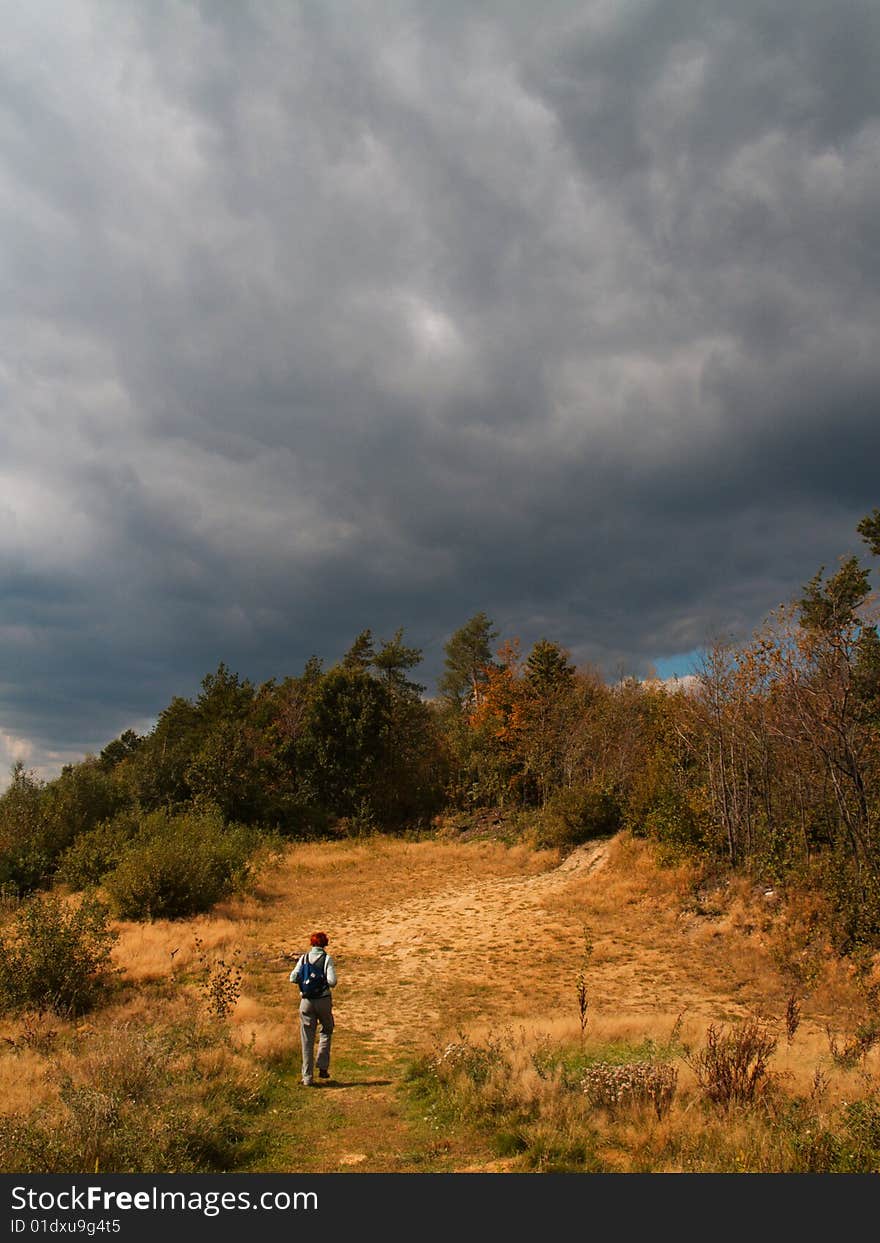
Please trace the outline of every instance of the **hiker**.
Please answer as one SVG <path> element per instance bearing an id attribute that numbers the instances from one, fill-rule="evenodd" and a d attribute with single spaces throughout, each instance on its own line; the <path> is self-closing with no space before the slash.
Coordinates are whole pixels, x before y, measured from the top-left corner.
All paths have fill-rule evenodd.
<path id="1" fill-rule="evenodd" d="M 333 958 L 325 951 L 329 938 L 325 932 L 317 931 L 310 936 L 310 949 L 300 956 L 289 978 L 291 983 L 299 984 L 302 996 L 300 1004 L 300 1028 L 302 1051 L 302 1086 L 312 1086 L 316 1067 L 319 1079 L 330 1079 L 331 1040 L 334 1027 L 331 991 L 338 982 Z M 315 1042 L 318 1026 L 321 1030 L 315 1057 Z"/>

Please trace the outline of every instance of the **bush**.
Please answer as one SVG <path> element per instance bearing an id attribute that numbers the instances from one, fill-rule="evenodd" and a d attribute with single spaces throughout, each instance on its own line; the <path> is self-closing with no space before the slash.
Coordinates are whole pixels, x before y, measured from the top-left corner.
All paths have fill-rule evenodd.
<path id="1" fill-rule="evenodd" d="M 61 858 L 56 874 L 58 879 L 77 889 L 83 889 L 100 883 L 105 875 L 116 866 L 137 833 L 138 827 L 137 819 L 133 813 L 123 813 L 78 837 Z"/>
<path id="2" fill-rule="evenodd" d="M 701 850 L 705 846 L 704 826 L 700 816 L 686 796 L 680 792 L 668 789 L 661 792 L 652 804 L 645 810 L 643 823 L 638 829 L 637 835 L 642 835 L 652 838 L 675 853 L 687 855 Z"/>
<path id="3" fill-rule="evenodd" d="M 595 838 L 614 834 L 622 825 L 622 815 L 619 800 L 613 792 L 582 786 L 558 791 L 549 801 L 541 814 L 536 843 L 540 847 L 574 847 Z"/>
<path id="4" fill-rule="evenodd" d="M 32 892 L 43 883 L 51 870 L 51 861 L 49 856 L 37 843 L 25 841 L 11 844 L 4 849 L 0 849 L 0 885 L 7 894 L 24 895 Z"/>
<path id="5" fill-rule="evenodd" d="M 755 1019 L 749 1019 L 729 1032 L 713 1024 L 707 1029 L 705 1046 L 701 1052 L 684 1058 L 695 1074 L 708 1100 L 726 1109 L 734 1104 L 750 1104 L 769 1086 L 768 1062 L 777 1046 L 777 1039 L 767 1024 Z"/>
<path id="6" fill-rule="evenodd" d="M 248 860 L 256 844 L 255 834 L 239 826 L 226 826 L 218 812 L 188 813 L 170 817 L 160 812 L 147 817 L 138 836 L 125 852 L 116 867 L 105 876 L 104 885 L 118 915 L 126 919 L 182 918 L 204 912 L 243 883 L 248 871 Z"/>
<path id="7" fill-rule="evenodd" d="M 586 1069 L 582 1084 L 583 1091 L 593 1105 L 604 1108 L 613 1113 L 625 1106 L 651 1105 L 659 1120 L 667 1113 L 675 1096 L 677 1083 L 677 1069 L 668 1063 L 634 1062 L 619 1064 L 600 1062 L 593 1064 Z"/>
<path id="8" fill-rule="evenodd" d="M 791 1102 L 778 1124 L 790 1143 L 794 1158 L 794 1171 L 806 1173 L 837 1173 L 860 1174 L 880 1172 L 880 1102 L 874 1094 L 863 1099 L 847 1103 L 824 1125 L 807 1101 Z"/>
<path id="9" fill-rule="evenodd" d="M 60 1014 L 77 1015 L 93 1007 L 106 985 L 111 947 L 118 934 L 107 927 L 108 909 L 94 898 L 87 898 L 74 907 L 55 896 L 43 896 L 26 901 L 15 917 L 10 935 L 0 938 L 0 1009 L 9 1011 L 52 1010 Z"/>
<path id="10" fill-rule="evenodd" d="M 459 1040 L 448 1044 L 436 1054 L 431 1064 L 431 1068 L 441 1083 L 449 1083 L 458 1075 L 463 1076 L 477 1086 L 484 1085 L 488 1080 L 491 1070 L 504 1066 L 505 1058 L 499 1041 L 491 1040 L 484 1046 L 473 1046 L 466 1037 L 460 1036 Z"/>
<path id="11" fill-rule="evenodd" d="M 831 932 L 833 943 L 840 952 L 849 953 L 865 946 L 876 947 L 880 942 L 880 860 L 875 860 L 872 867 L 860 869 L 853 861 L 844 843 L 840 841 L 827 861 L 827 883 L 835 909 Z"/>

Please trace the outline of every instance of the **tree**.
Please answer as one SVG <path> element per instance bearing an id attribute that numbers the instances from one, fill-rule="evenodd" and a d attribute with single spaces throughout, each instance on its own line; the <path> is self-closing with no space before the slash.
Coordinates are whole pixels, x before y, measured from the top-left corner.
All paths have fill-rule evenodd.
<path id="1" fill-rule="evenodd" d="M 423 685 L 407 680 L 405 673 L 416 666 L 422 661 L 422 651 L 415 647 L 407 647 L 403 642 L 403 628 L 398 628 L 392 639 L 384 641 L 378 653 L 372 658 L 371 663 L 393 694 L 418 698 L 425 689 Z"/>
<path id="2" fill-rule="evenodd" d="M 146 810 L 185 803 L 192 795 L 185 777 L 186 771 L 200 744 L 202 735 L 198 712 L 190 700 L 176 695 L 160 713 L 155 728 L 131 759 L 134 769 L 134 784 L 138 800 Z"/>
<path id="3" fill-rule="evenodd" d="M 319 657 L 311 656 L 298 677 L 287 676 L 279 685 L 274 680 L 262 685 L 257 692 L 249 720 L 249 727 L 253 734 L 255 778 L 261 792 L 262 817 L 282 830 L 301 831 L 311 824 L 313 807 L 310 788 L 302 777 L 301 748 L 308 731 L 315 701 L 325 676 Z"/>
<path id="4" fill-rule="evenodd" d="M 46 852 L 54 860 L 81 834 L 89 831 L 102 821 L 111 819 L 130 802 L 129 793 L 112 772 L 107 771 L 98 759 L 88 756 L 77 764 L 66 766 L 59 777 L 46 785 L 42 797 L 42 838 Z"/>
<path id="5" fill-rule="evenodd" d="M 497 660 L 488 666 L 478 699 L 473 701 L 467 719 L 470 732 L 469 764 L 474 780 L 475 791 L 481 799 L 503 805 L 514 795 L 521 794 L 523 761 L 522 737 L 525 719 L 522 667 L 518 638 L 503 642 L 497 654 Z"/>
<path id="6" fill-rule="evenodd" d="M 443 699 L 451 706 L 461 711 L 468 705 L 474 706 L 478 703 L 481 690 L 485 685 L 492 662 L 492 643 L 498 634 L 489 618 L 481 611 L 476 614 L 449 639 L 444 648 L 445 654 L 444 672 L 437 685 Z"/>
<path id="7" fill-rule="evenodd" d="M 531 690 L 536 695 L 550 695 L 570 685 L 575 672 L 566 652 L 556 643 L 543 638 L 535 643 L 526 661 L 525 676 Z"/>
<path id="8" fill-rule="evenodd" d="M 562 783 L 564 742 L 572 727 L 570 707 L 575 670 L 566 653 L 557 643 L 541 638 L 534 645 L 525 663 L 524 680 L 522 743 L 524 768 L 534 789 L 529 796 L 544 804 L 551 793 Z"/>
<path id="9" fill-rule="evenodd" d="M 837 574 L 824 581 L 824 567 L 808 582 L 800 601 L 800 621 L 805 630 L 824 637 L 836 646 L 855 635 L 854 628 L 858 628 L 858 610 L 869 594 L 869 571 L 861 565 L 856 557 L 851 556 L 843 560 Z"/>
<path id="10" fill-rule="evenodd" d="M 864 539 L 873 555 L 880 556 L 880 509 L 875 508 L 870 515 L 865 516 L 858 524 L 857 531 Z"/>
<path id="11" fill-rule="evenodd" d="M 347 669 L 354 669 L 367 670 L 373 662 L 375 656 L 372 632 L 368 627 L 360 633 L 342 659 L 342 666 Z"/>
<path id="12" fill-rule="evenodd" d="M 219 663 L 216 673 L 206 675 L 202 680 L 201 687 L 195 706 L 201 723 L 209 728 L 221 721 L 238 721 L 245 718 L 254 698 L 254 686 L 247 680 L 242 680 L 237 673 L 232 673 L 223 661 Z"/>
<path id="13" fill-rule="evenodd" d="M 789 672 L 789 682 L 800 728 L 824 766 L 850 846 L 858 889 L 863 890 L 867 879 L 872 889 L 880 877 L 880 859 L 876 848 L 868 771 L 876 755 L 877 739 L 873 730 L 865 730 L 861 709 L 868 700 L 864 686 L 859 696 L 860 656 L 862 679 L 877 661 L 877 630 L 861 612 L 869 594 L 868 572 L 855 557 L 844 558 L 837 573 L 824 582 L 822 570 L 809 582 L 799 603 L 800 634 L 797 645 L 797 661 Z"/>
<path id="14" fill-rule="evenodd" d="M 185 778 L 196 807 L 217 807 L 227 820 L 251 824 L 261 818 L 266 804 L 263 770 L 266 764 L 259 762 L 254 749 L 255 735 L 243 722 L 221 719 L 205 734 L 200 746 L 185 770 Z"/>
<path id="15" fill-rule="evenodd" d="M 339 816 L 358 815 L 371 810 L 375 783 L 385 752 L 385 743 L 390 713 L 390 695 L 386 686 L 363 669 L 347 668 L 339 665 L 323 676 L 311 702 L 309 715 L 297 744 L 297 777 L 304 796 L 329 812 Z"/>
<path id="16" fill-rule="evenodd" d="M 45 785 L 32 772 L 25 770 L 23 763 L 18 760 L 12 768 L 10 785 L 0 798 L 0 886 L 9 886 L 18 894 L 27 893 L 39 885 L 49 870 L 50 861 L 44 847 L 42 801 Z"/>
<path id="17" fill-rule="evenodd" d="M 132 729 L 127 729 L 119 737 L 107 744 L 102 750 L 99 757 L 101 765 L 106 769 L 112 769 L 135 753 L 145 740 Z"/>

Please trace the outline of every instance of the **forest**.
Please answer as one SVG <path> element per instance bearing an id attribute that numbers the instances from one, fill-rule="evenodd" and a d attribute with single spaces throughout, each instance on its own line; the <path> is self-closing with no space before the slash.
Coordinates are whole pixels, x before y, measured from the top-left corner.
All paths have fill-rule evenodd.
<path id="1" fill-rule="evenodd" d="M 823 568 L 747 642 L 707 647 L 696 675 L 679 683 L 604 678 L 596 668 L 576 667 L 561 644 L 543 637 L 525 653 L 516 638 L 500 636 L 485 612 L 471 617 L 445 644 L 445 666 L 433 698 L 415 678 L 423 654 L 399 630 L 388 640 L 362 629 L 340 661 L 327 668 L 317 655 L 298 673 L 255 685 L 223 664 L 205 676 L 195 698 L 173 697 L 145 737 L 129 730 L 45 783 L 18 763 L 0 803 L 0 887 L 13 902 L 61 883 L 76 891 L 102 888 L 117 916 L 130 919 L 173 918 L 205 910 L 237 886 L 265 842 L 382 833 L 430 834 L 439 824 L 466 827 L 481 811 L 496 810 L 509 830 L 535 845 L 567 848 L 622 829 L 655 842 L 667 857 L 695 856 L 811 899 L 817 919 L 842 955 L 880 944 L 880 647 L 868 565 L 849 555 L 828 575 Z M 875 510 L 857 526 L 870 554 L 880 556 L 880 511 Z"/>

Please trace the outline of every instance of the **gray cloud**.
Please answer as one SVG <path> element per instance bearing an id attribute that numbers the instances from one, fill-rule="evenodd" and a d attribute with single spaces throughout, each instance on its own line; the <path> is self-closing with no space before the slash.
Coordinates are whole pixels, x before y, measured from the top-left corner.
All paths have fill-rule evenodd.
<path id="1" fill-rule="evenodd" d="M 425 651 L 424 681 L 438 673 L 445 637 L 479 608 L 526 643 L 546 633 L 611 671 L 688 651 L 719 631 L 744 635 L 818 568 L 857 546 L 855 522 L 877 502 L 880 287 L 880 15 L 872 3 L 684 3 L 326 5 L 280 2 L 124 5 L 74 0 L 60 8 L 44 1 L 9 11 L 0 59 L 0 220 L 4 349 L 0 371 L 0 759 L 20 756 L 47 769 L 149 719 L 176 693 L 189 694 L 220 659 L 255 679 L 297 671 L 312 651 L 334 660 L 364 625 L 388 635 L 400 624 Z"/>

